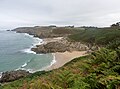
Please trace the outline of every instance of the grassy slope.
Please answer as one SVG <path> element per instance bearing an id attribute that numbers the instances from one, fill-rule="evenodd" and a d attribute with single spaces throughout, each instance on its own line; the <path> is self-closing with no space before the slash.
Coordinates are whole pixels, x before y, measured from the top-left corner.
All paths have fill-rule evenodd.
<path id="1" fill-rule="evenodd" d="M 58 75 L 62 73 L 63 71 L 68 70 L 70 70 L 68 71 L 74 74 L 76 74 L 76 72 L 80 73 L 80 69 L 79 71 L 78 66 L 82 66 L 83 63 L 84 65 L 85 58 L 87 61 L 86 57 L 80 57 L 82 58 L 77 58 L 74 60 L 68 63 L 64 66 L 61 68 L 47 72 L 42 71 L 44 72 L 37 72 L 34 74 L 25 78 L 23 78 L 19 80 L 13 81 L 15 82 L 8 83 L 3 86 L 4 89 L 14 89 L 22 87 L 22 89 L 25 85 L 25 87 L 29 87 L 32 82 L 33 84 L 37 82 L 36 81 L 48 82 L 46 83 L 50 82 L 51 83 L 56 81 Z"/>
<path id="2" fill-rule="evenodd" d="M 93 29 L 89 30 L 89 28 L 85 30 L 81 30 L 79 33 L 75 34 L 69 36 L 70 39 L 76 41 L 81 41 L 87 43 L 92 43 L 90 44 L 94 43 L 98 45 L 105 45 L 109 43 L 109 42 L 113 40 L 120 39 L 120 30 L 111 28 L 103 28 L 99 29 L 101 28 L 96 28 L 96 30 L 94 29 L 95 30 L 91 30 Z"/>
<path id="3" fill-rule="evenodd" d="M 119 87 L 120 81 L 120 61 L 116 59 L 118 58 L 118 56 L 116 51 L 114 50 L 104 48 L 92 54 L 91 55 L 78 58 L 75 59 L 68 63 L 62 67 L 58 69 L 47 72 L 38 72 L 32 75 L 33 76 L 28 76 L 27 78 L 23 78 L 19 80 L 9 83 L 3 86 L 3 89 L 69 89 L 67 88 L 72 89 L 114 89 L 118 87 Z M 120 53 L 120 50 L 119 51 Z"/>
<path id="4" fill-rule="evenodd" d="M 119 87 L 120 81 L 120 77 L 119 73 L 120 69 L 120 63 L 118 59 L 118 53 L 120 53 L 120 49 L 117 50 L 119 51 L 108 49 L 103 48 L 103 49 L 88 56 L 84 57 L 77 58 L 68 63 L 64 66 L 58 69 L 47 72 L 38 72 L 32 75 L 25 78 L 20 79 L 10 83 L 5 84 L 2 88 L 5 89 L 69 89 L 67 88 L 72 89 L 113 89 Z M 80 32 L 78 34 L 72 35 L 69 37 L 73 40 L 78 41 L 89 42 L 89 41 L 93 43 L 94 42 L 97 44 L 106 44 L 110 42 L 110 41 L 114 39 L 115 40 L 120 38 L 120 30 L 110 29 L 109 30 L 105 28 L 106 29 L 92 30 L 80 30 Z"/>

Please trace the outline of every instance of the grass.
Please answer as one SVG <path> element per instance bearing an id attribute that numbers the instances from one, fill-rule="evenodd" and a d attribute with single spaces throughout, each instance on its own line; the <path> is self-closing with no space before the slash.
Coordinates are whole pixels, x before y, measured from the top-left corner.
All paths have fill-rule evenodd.
<path id="1" fill-rule="evenodd" d="M 88 30 L 88 27 L 87 30 L 78 30 L 78 33 L 73 34 L 69 36 L 70 39 L 75 41 L 79 41 L 87 43 L 93 43 L 99 45 L 104 45 L 108 46 L 106 48 L 102 48 L 99 50 L 90 54 L 90 55 L 77 58 L 76 58 L 63 66 L 61 68 L 46 72 L 45 71 L 37 72 L 31 75 L 9 83 L 3 84 L 0 87 L 0 88 L 5 89 L 119 89 L 120 87 L 120 39 L 120 30 L 108 28 L 103 28 L 99 29 L 97 28 L 93 30 L 93 29 Z"/>
<path id="2" fill-rule="evenodd" d="M 76 58 L 63 66 L 64 67 L 47 72 L 44 71 L 35 73 L 32 75 L 25 78 L 20 79 L 10 83 L 3 85 L 3 89 L 115 89 L 120 88 L 120 77 L 119 73 L 120 69 L 120 61 L 118 50 L 120 53 L 120 49 L 112 50 L 114 49 L 108 48 L 103 48 L 87 56 Z"/>
<path id="3" fill-rule="evenodd" d="M 78 66 L 82 66 L 83 62 L 85 61 L 87 57 L 79 57 L 81 58 L 76 58 L 76 59 L 68 63 L 59 69 L 53 70 L 48 72 L 44 72 L 43 70 L 43 72 L 39 72 L 32 74 L 32 75 L 25 78 L 21 78 L 20 80 L 17 80 L 13 82 L 8 83 L 3 86 L 3 89 L 23 89 L 23 87 L 27 86 L 26 87 L 25 89 L 29 89 L 29 88 L 31 84 L 32 83 L 36 83 L 37 80 L 39 82 L 42 81 L 41 85 L 40 85 L 41 87 L 43 83 L 48 83 L 49 85 L 49 83 L 53 85 L 51 86 L 55 85 L 52 83 L 56 83 L 54 82 L 58 83 L 58 80 L 56 80 L 60 78 L 58 77 L 61 73 L 65 74 L 63 73 L 67 70 L 71 70 L 68 72 L 75 74 L 77 72 L 79 72 L 77 69 Z M 63 81 L 62 79 L 61 81 Z M 34 89 L 33 87 L 32 89 Z"/>
<path id="4" fill-rule="evenodd" d="M 106 28 L 100 28 L 102 29 L 96 28 L 96 30 L 94 29 L 88 30 L 90 29 L 84 30 L 80 30 L 79 33 L 70 35 L 69 38 L 70 39 L 74 41 L 80 41 L 85 43 L 89 43 L 99 45 L 105 45 L 110 43 L 108 42 L 111 42 L 113 40 L 118 40 L 119 39 L 120 41 L 120 30 L 116 29 L 114 29 L 108 28 L 110 29 Z"/>

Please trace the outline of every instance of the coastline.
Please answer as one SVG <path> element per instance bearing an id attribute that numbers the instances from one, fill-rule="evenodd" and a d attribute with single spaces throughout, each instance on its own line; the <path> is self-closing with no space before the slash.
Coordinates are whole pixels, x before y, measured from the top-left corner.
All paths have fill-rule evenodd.
<path id="1" fill-rule="evenodd" d="M 83 56 L 85 52 L 81 52 L 76 51 L 72 52 L 65 52 L 61 53 L 55 52 L 57 53 L 51 53 L 51 54 L 53 57 L 51 61 L 47 66 L 43 66 L 43 68 L 39 68 L 39 70 L 26 69 L 25 67 L 26 67 L 31 60 L 26 61 L 25 63 L 16 69 L 15 68 L 12 72 L 17 72 L 18 74 L 20 70 L 24 70 L 23 73 L 25 72 L 25 71 L 30 73 L 34 73 L 38 71 L 47 71 L 59 68 L 60 67 L 61 67 L 68 62 L 77 57 Z M 33 38 L 34 42 L 29 48 L 21 50 L 23 52 L 29 54 L 29 53 L 31 54 L 40 55 L 42 54 L 37 54 L 37 53 L 31 50 L 31 48 L 36 47 L 36 45 L 40 45 L 50 43 L 48 42 L 52 42 L 61 41 L 59 40 L 63 39 L 63 37 L 49 38 L 39 39 L 41 38 L 35 37 L 32 35 L 27 34 L 29 33 L 21 33 L 25 35 L 23 36 L 29 36 L 27 37 Z M 2 76 L 2 73 L 7 73 L 7 70 L 6 72 L 0 72 L 0 80 Z M 8 71 L 10 74 L 11 72 L 12 71 Z"/>
<path id="2" fill-rule="evenodd" d="M 33 73 L 39 71 L 47 71 L 59 68 L 60 67 L 61 67 L 75 58 L 82 56 L 88 55 L 87 54 L 86 55 L 87 51 L 74 51 L 70 52 L 66 51 L 67 52 L 60 52 L 52 53 L 53 57 L 53 58 L 49 65 L 45 66 L 44 67 L 39 69 L 40 70 L 32 71 L 32 69 L 25 69 L 24 67 L 28 65 L 26 64 L 30 61 L 28 61 L 22 65 L 20 66 L 22 67 L 20 67 L 16 69 L 15 68 L 15 72 L 17 70 L 25 70 L 31 72 L 29 73 Z M 46 44 L 50 42 L 54 42 L 59 41 L 65 37 L 48 38 L 41 39 L 37 37 L 34 37 L 34 35 L 31 35 L 27 33 L 22 33 L 26 36 L 28 36 L 34 39 L 35 40 L 36 40 L 30 48 L 22 50 L 23 51 L 26 53 L 32 53 L 37 55 L 41 55 L 42 54 L 37 54 L 37 53 L 31 50 L 31 48 L 36 47 L 38 45 Z M 16 31 L 15 32 L 16 34 Z"/>
<path id="3" fill-rule="evenodd" d="M 65 51 L 67 52 L 59 53 L 60 52 L 54 53 L 55 59 L 56 62 L 44 70 L 47 71 L 59 68 L 61 67 L 75 58 L 88 55 L 87 52 L 88 51 L 75 51 L 71 52 Z"/>
<path id="4" fill-rule="evenodd" d="M 18 75 L 20 75 L 24 73 L 26 74 L 27 73 L 31 74 L 39 71 L 48 71 L 52 70 L 57 69 L 63 66 L 67 63 L 74 59 L 75 58 L 83 56 L 88 55 L 87 52 L 88 51 L 64 51 L 58 52 L 60 51 L 56 50 L 55 53 L 49 53 L 53 56 L 52 57 L 49 63 L 50 64 L 48 64 L 44 66 L 38 68 L 40 69 L 34 70 L 32 69 L 34 68 L 33 66 L 30 70 L 29 68 L 27 69 L 25 68 L 31 60 L 29 60 L 22 65 L 18 68 L 12 71 L 7 71 L 2 73 L 4 74 L 0 74 L 0 80 L 1 82 L 3 78 L 4 81 L 4 76 L 6 77 L 9 72 L 10 76 L 12 76 L 14 75 L 17 76 L 13 79 L 16 80 L 20 78 Z M 38 46 L 36 45 L 40 45 L 44 44 L 43 45 L 51 42 L 55 42 L 55 44 L 58 40 L 58 42 L 64 39 L 64 37 L 48 38 L 41 39 L 37 37 L 34 37 L 34 36 L 27 33 L 22 33 L 26 36 L 28 36 L 37 41 L 33 41 L 35 42 L 30 46 L 31 47 L 23 50 L 21 50 L 25 53 L 29 53 L 27 54 L 31 53 L 29 54 L 41 55 L 41 52 L 40 54 L 36 54 L 38 53 L 31 50 L 32 48 Z M 64 47 L 62 46 L 60 46 L 61 48 L 59 49 L 63 48 L 64 50 Z M 38 62 L 38 65 L 40 65 L 40 62 Z M 26 76 L 27 75 L 23 75 L 22 77 Z M 58 47 L 59 45 L 58 43 L 57 45 Z M 16 75 L 14 74 L 18 74 Z M 25 51 L 26 50 L 28 51 Z"/>
<path id="5" fill-rule="evenodd" d="M 39 71 L 47 71 L 59 68 L 61 67 L 75 58 L 88 55 L 87 52 L 88 51 L 74 51 L 70 52 L 66 51 L 67 52 L 60 52 L 52 53 L 53 57 L 52 61 L 51 61 L 50 65 L 46 66 L 45 66 L 39 70 L 37 70 L 31 73 L 33 73 Z M 38 42 L 42 44 L 36 44 L 32 47 L 35 47 L 37 45 L 48 44 L 46 43 L 59 41 L 64 38 L 62 37 L 57 37 L 55 38 L 46 38 L 42 39 L 42 43 L 40 42 Z M 40 39 L 39 37 L 38 39 Z"/>
<path id="6" fill-rule="evenodd" d="M 21 51 L 28 54 L 42 55 L 43 54 L 38 54 L 35 52 L 31 50 L 34 46 L 35 48 L 37 44 L 38 45 L 44 44 L 44 43 L 43 39 L 37 38 L 39 37 L 34 37 L 34 35 L 31 35 L 27 33 L 18 33 L 21 34 L 25 34 L 23 35 L 31 38 L 34 40 L 34 41 L 30 47 L 22 50 Z M 23 65 L 19 66 L 16 70 L 15 68 L 14 71 L 23 70 L 28 71 L 30 73 L 34 73 L 38 71 L 39 70 L 34 71 L 31 69 L 27 69 L 23 67 L 26 67 L 31 60 L 26 61 Z M 15 33 L 17 33 L 16 30 Z M 2 76 L 2 75 L 1 74 L 1 76 Z"/>
<path id="7" fill-rule="evenodd" d="M 27 33 L 23 33 L 24 35 L 29 37 L 33 39 L 34 41 L 34 43 L 32 43 L 33 45 L 26 49 L 22 50 L 23 52 L 28 53 L 36 54 L 37 53 L 31 50 L 31 49 L 35 47 L 37 46 L 35 45 L 39 45 L 44 44 L 44 43 L 43 39 L 37 38 L 39 37 L 34 37 L 34 35 L 31 35 Z M 21 34 L 21 33 L 20 32 L 20 34 Z"/>
<path id="8" fill-rule="evenodd" d="M 39 39 L 41 38 L 35 37 L 33 36 L 35 35 L 31 35 L 27 33 L 22 33 L 23 34 L 26 36 L 29 36 L 27 37 L 34 38 L 32 39 L 36 41 L 33 43 L 33 45 L 26 49 L 23 49 L 22 51 L 29 54 L 30 53 L 38 55 L 42 55 L 43 54 L 38 54 L 35 52 L 31 50 L 33 48 L 37 46 L 38 45 L 46 44 L 50 42 L 55 42 L 60 40 L 64 37 L 49 38 Z M 49 65 L 45 66 L 44 66 L 38 70 L 34 70 L 34 71 L 31 69 L 27 69 L 23 68 L 28 65 L 27 64 L 30 60 L 26 62 L 18 68 L 16 69 L 15 70 L 15 71 L 20 70 L 24 70 L 29 72 L 30 73 L 34 73 L 38 71 L 43 71 L 49 68 L 52 68 L 50 67 L 56 63 L 55 54 L 57 53 L 52 53 L 50 54 L 54 57 L 53 58 Z M 16 31 L 15 32 L 16 34 Z M 20 33 L 20 34 L 21 34 L 21 33 Z"/>
<path id="9" fill-rule="evenodd" d="M 0 72 L 0 79 L 2 76 L 2 72 Z"/>

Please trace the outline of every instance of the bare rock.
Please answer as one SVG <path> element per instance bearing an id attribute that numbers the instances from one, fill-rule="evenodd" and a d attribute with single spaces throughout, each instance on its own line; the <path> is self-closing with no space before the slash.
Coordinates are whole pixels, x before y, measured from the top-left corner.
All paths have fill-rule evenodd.
<path id="1" fill-rule="evenodd" d="M 26 76 L 30 75 L 30 73 L 24 70 L 19 70 L 15 71 L 11 71 L 9 72 L 7 71 L 8 72 L 4 72 L 3 71 L 2 76 L 0 80 L 0 83 L 9 82 L 19 79 Z"/>
<path id="2" fill-rule="evenodd" d="M 50 42 L 46 44 L 41 45 L 37 45 L 36 48 L 32 48 L 32 52 L 33 51 L 37 53 L 51 53 L 60 52 L 71 51 L 69 52 L 76 51 L 86 51 L 90 49 L 84 44 L 79 43 L 81 42 L 68 42 L 67 40 L 63 39 L 62 40 L 54 42 Z"/>

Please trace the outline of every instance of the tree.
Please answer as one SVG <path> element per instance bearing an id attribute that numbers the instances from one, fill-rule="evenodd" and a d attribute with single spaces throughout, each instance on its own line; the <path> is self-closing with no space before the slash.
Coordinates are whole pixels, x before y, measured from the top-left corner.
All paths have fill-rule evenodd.
<path id="1" fill-rule="evenodd" d="M 111 25 L 111 27 L 119 27 L 120 26 L 120 22 L 118 22 L 116 23 Z"/>

